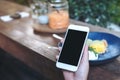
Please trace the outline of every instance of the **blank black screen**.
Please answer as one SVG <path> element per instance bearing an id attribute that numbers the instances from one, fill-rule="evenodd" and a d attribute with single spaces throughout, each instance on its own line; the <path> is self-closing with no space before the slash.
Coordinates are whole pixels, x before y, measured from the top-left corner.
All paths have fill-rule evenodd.
<path id="1" fill-rule="evenodd" d="M 60 57 L 58 61 L 64 63 L 72 65 L 77 66 L 80 56 L 84 43 L 87 33 L 88 32 L 78 31 L 77 31 L 69 29 L 68 32 L 67 36 L 66 34 L 66 39 L 64 43 L 64 45 L 62 49 Z"/>

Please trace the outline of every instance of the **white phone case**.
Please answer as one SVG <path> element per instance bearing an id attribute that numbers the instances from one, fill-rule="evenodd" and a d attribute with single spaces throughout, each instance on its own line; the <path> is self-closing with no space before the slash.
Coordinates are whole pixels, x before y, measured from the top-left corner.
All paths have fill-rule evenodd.
<path id="1" fill-rule="evenodd" d="M 85 26 L 78 26 L 78 25 L 73 25 L 72 23 L 68 28 L 66 34 L 65 34 L 65 39 L 66 39 L 67 34 L 70 28 L 71 30 L 75 30 L 75 31 L 84 31 L 84 32 L 87 32 L 87 34 L 85 38 L 84 45 L 83 46 L 82 52 L 80 56 L 79 61 L 78 61 L 78 65 L 77 66 L 71 65 L 70 64 L 66 64 L 66 63 L 59 62 L 59 59 L 57 60 L 57 62 L 56 62 L 56 67 L 60 68 L 60 69 L 65 69 L 66 70 L 72 71 L 75 72 L 77 70 L 80 63 L 80 61 L 82 57 L 83 51 L 86 42 L 86 40 L 88 36 L 88 33 L 89 33 L 89 28 Z M 61 56 L 61 52 L 60 51 L 59 58 Z M 64 46 L 64 42 L 62 47 Z M 65 42 L 65 41 L 64 41 Z"/>

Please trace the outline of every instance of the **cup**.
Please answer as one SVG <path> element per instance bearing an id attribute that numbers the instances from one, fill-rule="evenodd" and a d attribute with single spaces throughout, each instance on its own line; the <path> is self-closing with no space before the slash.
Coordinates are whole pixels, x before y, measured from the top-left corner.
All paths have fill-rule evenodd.
<path id="1" fill-rule="evenodd" d="M 29 5 L 31 9 L 31 14 L 33 19 L 35 19 L 38 23 L 43 24 L 47 24 L 48 22 L 48 9 L 47 2 L 46 1 L 38 0 L 29 0 Z"/>

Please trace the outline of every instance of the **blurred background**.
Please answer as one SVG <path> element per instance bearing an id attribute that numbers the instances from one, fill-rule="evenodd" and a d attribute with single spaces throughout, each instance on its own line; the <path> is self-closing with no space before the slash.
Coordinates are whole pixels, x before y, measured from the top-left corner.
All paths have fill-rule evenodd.
<path id="1" fill-rule="evenodd" d="M 73 19 L 84 22 L 89 23 L 93 25 L 96 25 L 107 28 L 117 31 L 120 31 L 120 26 L 119 28 L 120 24 L 120 0 L 68 0 L 69 4 L 69 10 L 70 18 Z M 28 4 L 28 0 L 9 0 L 7 1 L 12 1 L 26 6 L 30 6 Z M 42 1 L 48 1 L 46 0 L 39 0 Z"/>

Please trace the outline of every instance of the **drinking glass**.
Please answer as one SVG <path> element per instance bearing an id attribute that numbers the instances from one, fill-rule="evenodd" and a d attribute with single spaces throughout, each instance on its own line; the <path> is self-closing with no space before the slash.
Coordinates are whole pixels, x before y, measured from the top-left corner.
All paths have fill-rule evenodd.
<path id="1" fill-rule="evenodd" d="M 48 22 L 48 18 L 47 13 L 48 15 L 48 9 L 47 2 L 44 0 L 45 1 L 41 0 L 27 0 L 29 1 L 29 5 L 31 9 L 31 14 L 33 19 L 36 19 L 39 23 L 43 24 L 47 24 Z"/>

